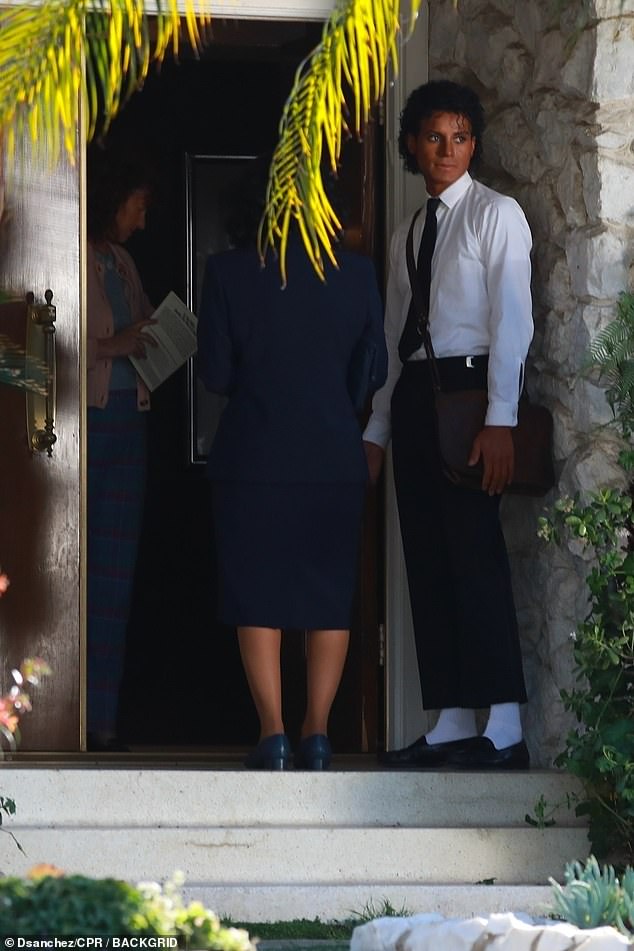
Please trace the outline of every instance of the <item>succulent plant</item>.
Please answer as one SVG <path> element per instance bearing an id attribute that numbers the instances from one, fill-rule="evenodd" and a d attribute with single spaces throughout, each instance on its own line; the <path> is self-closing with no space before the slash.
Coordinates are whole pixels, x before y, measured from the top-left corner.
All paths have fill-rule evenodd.
<path id="1" fill-rule="evenodd" d="M 601 867 L 594 856 L 590 856 L 584 865 L 577 861 L 567 864 L 564 873 L 565 884 L 562 885 L 551 878 L 555 914 L 581 929 L 586 929 L 609 925 L 617 928 L 624 934 L 631 935 L 634 931 L 634 869 L 628 866 L 620 880 L 612 866 L 605 865 Z"/>

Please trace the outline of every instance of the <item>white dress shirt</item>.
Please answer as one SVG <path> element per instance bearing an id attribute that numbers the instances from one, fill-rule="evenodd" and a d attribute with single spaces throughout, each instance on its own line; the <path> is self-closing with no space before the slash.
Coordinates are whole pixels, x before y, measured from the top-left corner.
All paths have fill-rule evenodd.
<path id="1" fill-rule="evenodd" d="M 489 354 L 487 425 L 515 426 L 517 422 L 517 404 L 522 384 L 524 362 L 533 335 L 530 252 L 532 241 L 526 218 L 516 201 L 481 184 L 465 174 L 441 193 L 437 212 L 437 237 L 432 263 L 429 316 L 429 329 L 437 358 Z M 395 230 L 391 243 L 385 319 L 385 329 L 389 361 L 387 382 L 374 396 L 371 415 L 363 439 L 385 447 L 391 436 L 390 398 L 403 367 L 398 354 L 398 345 L 410 306 L 411 292 L 406 263 L 405 245 L 412 215 Z M 420 244 L 425 216 L 423 211 L 416 222 L 413 236 L 415 253 Z M 422 345 L 409 360 L 427 359 Z"/>

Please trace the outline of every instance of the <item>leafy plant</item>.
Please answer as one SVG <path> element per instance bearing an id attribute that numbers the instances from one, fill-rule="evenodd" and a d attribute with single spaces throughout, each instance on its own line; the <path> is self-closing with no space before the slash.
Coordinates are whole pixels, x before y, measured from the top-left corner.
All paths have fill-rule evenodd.
<path id="1" fill-rule="evenodd" d="M 146 936 L 176 936 L 179 947 L 228 951 L 254 951 L 247 932 L 233 928 L 224 928 L 215 914 L 198 902 L 184 904 L 180 893 L 183 877 L 176 875 L 162 887 L 156 883 L 142 883 L 136 886 L 115 879 L 94 879 L 82 876 L 68 876 L 46 867 L 44 876 L 36 873 L 29 879 L 11 878 L 0 879 L 0 936 L 25 935 L 43 938 L 54 935 L 67 937 L 116 935 L 123 937 Z"/>
<path id="2" fill-rule="evenodd" d="M 408 917 L 412 915 L 412 911 L 405 906 L 395 907 L 388 898 L 384 898 L 377 902 L 371 899 L 367 902 L 359 912 L 352 912 L 352 921 L 356 925 L 373 920 L 377 918 L 392 917 Z"/>
<path id="3" fill-rule="evenodd" d="M 556 825 L 555 814 L 561 803 L 550 803 L 542 793 L 535 804 L 533 814 L 526 813 L 525 818 L 525 822 L 535 828 L 542 829 L 548 828 Z"/>
<path id="4" fill-rule="evenodd" d="M 46 383 L 48 371 L 43 363 L 31 359 L 27 360 L 24 350 L 4 334 L 0 334 L 0 382 L 46 395 L 47 390 Z"/>
<path id="5" fill-rule="evenodd" d="M 567 864 L 565 871 L 565 885 L 561 885 L 551 878 L 555 913 L 580 929 L 588 929 L 608 925 L 618 928 L 624 934 L 631 935 L 634 931 L 634 869 L 628 867 L 619 881 L 613 867 L 605 865 L 601 868 L 594 856 L 590 856 L 584 866 L 577 862 Z"/>
<path id="6" fill-rule="evenodd" d="M 600 489 L 584 499 L 563 497 L 556 502 L 549 515 L 541 518 L 538 534 L 546 540 L 560 545 L 571 538 L 591 564 L 586 580 L 589 596 L 589 614 L 571 635 L 576 677 L 574 688 L 560 692 L 565 708 L 574 714 L 580 726 L 568 733 L 565 749 L 555 761 L 581 779 L 585 793 L 577 798 L 576 813 L 587 816 L 593 851 L 602 858 L 613 856 L 618 862 L 631 861 L 634 855 L 634 549 L 632 483 L 626 490 Z M 634 466 L 634 452 L 631 445 L 634 428 L 634 294 L 623 294 L 619 298 L 616 318 L 599 334 L 591 346 L 586 368 L 597 368 L 608 383 L 607 397 L 625 442 L 619 460 L 628 474 Z"/>
<path id="7" fill-rule="evenodd" d="M 11 750 L 15 749 L 19 738 L 19 717 L 32 709 L 30 697 L 25 690 L 25 685 L 38 685 L 42 677 L 51 674 L 48 664 L 40 658 L 26 658 L 18 669 L 12 671 L 14 684 L 7 694 L 0 697 L 0 758 L 4 755 L 3 742 L 6 742 Z M 3 814 L 10 817 L 14 815 L 16 809 L 14 800 L 0 795 L 0 831 L 8 832 L 22 852 L 20 844 L 12 833 L 2 827 Z M 9 587 L 9 577 L 0 569 L 0 598 L 6 593 Z"/>
<path id="8" fill-rule="evenodd" d="M 591 345 L 587 367 L 599 367 L 600 378 L 604 378 L 608 385 L 606 395 L 616 417 L 619 421 L 626 436 L 631 436 L 634 431 L 634 293 L 622 293 L 617 304 L 617 317 L 601 331 Z"/>
<path id="9" fill-rule="evenodd" d="M 39 658 L 26 658 L 18 670 L 12 670 L 14 685 L 6 695 L 0 697 L 0 759 L 4 754 L 2 741 L 6 742 L 11 750 L 15 749 L 19 740 L 19 717 L 32 709 L 30 697 L 24 690 L 25 684 L 38 685 L 42 677 L 51 674 L 48 664 Z M 11 818 L 15 813 L 16 809 L 14 800 L 0 795 L 0 831 L 7 832 L 13 839 L 18 848 L 23 851 L 22 847 L 12 832 L 3 827 L 3 814 Z M 0 597 L 8 588 L 8 578 L 0 572 Z"/>
<path id="10" fill-rule="evenodd" d="M 613 856 L 622 862 L 634 856 L 634 553 L 630 549 L 632 526 L 632 499 L 629 493 L 605 488 L 593 494 L 585 501 L 564 497 L 556 502 L 550 516 L 541 518 L 539 533 L 544 539 L 559 543 L 571 536 L 589 550 L 594 559 L 587 578 L 591 609 L 586 618 L 571 635 L 576 677 L 575 687 L 561 694 L 565 708 L 574 713 L 580 726 L 568 733 L 565 749 L 555 761 L 581 779 L 585 792 L 576 805 L 577 815 L 587 815 L 593 850 L 602 857 Z"/>
<path id="11" fill-rule="evenodd" d="M 602 488 L 583 499 L 579 496 L 559 498 L 547 516 L 540 518 L 538 534 L 547 541 L 559 544 L 572 540 L 591 564 L 586 580 L 590 602 L 587 616 L 570 635 L 575 665 L 575 687 L 560 692 L 565 708 L 575 714 L 579 726 L 567 735 L 565 748 L 555 761 L 581 780 L 584 793 L 572 797 L 578 815 L 588 816 L 591 845 L 597 856 L 623 864 L 634 858 L 634 554 L 632 476 L 627 490 Z M 634 468 L 632 437 L 634 433 L 634 293 L 620 294 L 615 319 L 593 340 L 585 369 L 599 369 L 599 377 L 608 383 L 606 395 L 625 442 L 618 459 L 628 475 Z M 525 817 L 533 826 L 546 818 L 548 805 L 542 797 L 534 817 Z"/>
<path id="12" fill-rule="evenodd" d="M 30 712 L 32 708 L 30 696 L 25 690 L 26 685 L 37 686 L 41 681 L 42 677 L 50 675 L 51 671 L 47 663 L 40 658 L 27 658 L 22 663 L 19 668 L 12 670 L 14 684 L 6 695 L 0 697 L 0 734 L 7 743 L 11 750 L 15 750 L 20 738 L 19 727 L 19 719 L 26 712 Z M 2 751 L 0 746 L 0 756 Z"/>

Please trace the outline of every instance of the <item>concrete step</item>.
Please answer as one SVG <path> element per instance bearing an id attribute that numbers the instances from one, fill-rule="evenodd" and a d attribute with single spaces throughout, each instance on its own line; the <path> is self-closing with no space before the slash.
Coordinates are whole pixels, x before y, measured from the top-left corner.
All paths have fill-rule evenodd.
<path id="1" fill-rule="evenodd" d="M 177 869 L 185 874 L 187 893 L 235 919 L 260 920 L 303 917 L 342 918 L 359 911 L 369 902 L 386 900 L 415 912 L 436 910 L 446 915 L 502 910 L 537 911 L 548 892 L 548 877 L 560 877 L 566 862 L 588 856 L 587 832 L 570 810 L 561 809 L 556 827 L 539 830 L 524 823 L 542 793 L 551 802 L 563 800 L 572 787 L 568 776 L 552 772 L 502 773 L 449 773 L 335 770 L 325 773 L 256 773 L 239 770 L 116 768 L 28 768 L 1 764 L 1 793 L 16 800 L 16 818 L 5 823 L 21 843 L 26 856 L 6 840 L 0 861 L 2 873 L 23 875 L 36 863 L 51 863 L 71 873 L 130 880 L 167 880 Z"/>
<path id="2" fill-rule="evenodd" d="M 26 855 L 3 852 L 2 869 L 23 874 L 35 863 L 50 862 L 64 869 L 92 876 L 106 875 L 126 879 L 165 879 L 178 868 L 190 883 L 291 885 L 353 883 L 465 884 L 490 879 L 507 884 L 541 884 L 560 871 L 567 860 L 586 858 L 588 850 L 585 830 L 580 828 L 537 830 L 526 827 L 513 828 L 375 829 L 276 827 L 228 828 L 214 825 L 174 828 L 98 828 L 64 829 L 30 828 L 11 826 Z"/>
<path id="3" fill-rule="evenodd" d="M 406 915 L 435 912 L 447 917 L 469 918 L 478 915 L 514 911 L 536 916 L 547 914 L 552 909 L 551 886 L 467 885 L 340 885 L 302 886 L 209 886 L 185 887 L 184 893 L 187 900 L 197 900 L 235 922 L 268 922 L 298 919 L 329 921 L 342 921 L 372 912 L 371 917 L 379 916 L 387 901 L 396 912 Z M 257 928 L 251 934 L 257 936 Z"/>
<path id="4" fill-rule="evenodd" d="M 27 768 L 0 763 L 3 793 L 14 798 L 18 807 L 17 820 L 21 826 L 52 824 L 56 827 L 202 826 L 209 824 L 225 827 L 263 826 L 400 827 L 451 828 L 470 827 L 497 828 L 523 826 L 526 813 L 531 813 L 541 794 L 548 802 L 561 804 L 556 814 L 558 827 L 583 825 L 565 805 L 566 794 L 576 787 L 572 779 L 562 772 L 546 771 L 484 773 L 400 771 L 258 772 L 244 770 L 109 768 Z"/>

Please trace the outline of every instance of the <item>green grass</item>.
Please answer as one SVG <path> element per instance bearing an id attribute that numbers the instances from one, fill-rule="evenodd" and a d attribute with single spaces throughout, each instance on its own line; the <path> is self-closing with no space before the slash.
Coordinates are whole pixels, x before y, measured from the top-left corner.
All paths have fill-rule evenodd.
<path id="1" fill-rule="evenodd" d="M 345 942 L 349 940 L 355 927 L 373 919 L 383 917 L 407 917 L 413 913 L 405 907 L 394 908 L 389 900 L 383 899 L 379 902 L 369 901 L 359 912 L 351 911 L 349 918 L 339 921 L 321 921 L 318 917 L 312 920 L 306 919 L 272 922 L 238 922 L 228 919 L 221 920 L 224 926 L 242 928 L 248 931 L 249 935 L 266 941 L 277 940 L 307 940 L 340 941 Z"/>
<path id="2" fill-rule="evenodd" d="M 350 920 L 333 922 L 322 922 L 318 917 L 312 920 L 306 919 L 297 919 L 288 921 L 270 922 L 236 922 L 228 920 L 222 920 L 223 925 L 246 929 L 251 937 L 256 937 L 262 940 L 337 940 L 346 941 L 350 939 L 353 930 L 358 922 Z"/>

